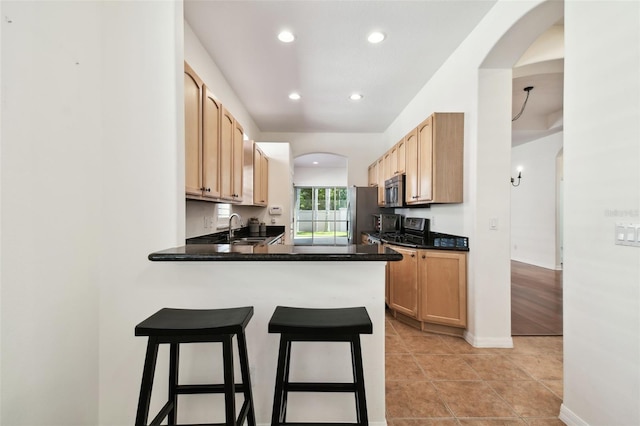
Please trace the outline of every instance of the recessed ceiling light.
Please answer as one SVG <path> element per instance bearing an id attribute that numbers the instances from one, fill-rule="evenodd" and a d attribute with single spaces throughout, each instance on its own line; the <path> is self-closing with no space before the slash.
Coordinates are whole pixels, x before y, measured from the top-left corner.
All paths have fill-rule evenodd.
<path id="1" fill-rule="evenodd" d="M 353 93 L 355 94 L 351 94 L 349 98 L 354 101 L 357 101 L 362 99 L 363 97 L 363 95 L 358 93 Z"/>
<path id="2" fill-rule="evenodd" d="M 380 32 L 372 32 L 367 38 L 369 42 L 374 44 L 379 43 L 385 39 L 385 34 L 384 34 Z"/>
<path id="3" fill-rule="evenodd" d="M 294 92 L 290 94 L 289 95 L 289 99 L 294 100 L 299 100 L 301 97 L 299 93 Z"/>
<path id="4" fill-rule="evenodd" d="M 318 161 L 313 161 L 314 166 L 315 165 L 319 164 Z"/>
<path id="5" fill-rule="evenodd" d="M 281 42 L 288 43 L 293 42 L 295 38 L 294 36 L 291 32 L 284 30 L 286 31 L 283 31 L 278 34 L 278 38 Z"/>

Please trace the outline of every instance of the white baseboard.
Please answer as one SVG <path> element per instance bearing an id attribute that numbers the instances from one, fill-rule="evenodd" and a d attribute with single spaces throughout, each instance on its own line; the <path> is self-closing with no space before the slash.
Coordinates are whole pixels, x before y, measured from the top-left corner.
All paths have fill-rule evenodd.
<path id="1" fill-rule="evenodd" d="M 569 426 L 589 426 L 589 424 L 583 420 L 563 404 L 562 403 L 560 411 L 559 419 Z"/>
<path id="2" fill-rule="evenodd" d="M 502 338 L 486 338 L 478 337 L 474 336 L 471 332 L 465 331 L 464 335 L 464 339 L 471 345 L 477 348 L 513 348 L 513 340 L 511 336 Z"/>

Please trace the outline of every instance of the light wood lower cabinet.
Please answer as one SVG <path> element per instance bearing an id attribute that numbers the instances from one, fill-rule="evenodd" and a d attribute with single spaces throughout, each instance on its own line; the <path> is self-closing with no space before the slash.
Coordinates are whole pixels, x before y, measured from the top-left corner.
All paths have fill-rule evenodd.
<path id="1" fill-rule="evenodd" d="M 426 322 L 461 327 L 467 327 L 467 288 L 466 265 L 466 253 L 434 250 L 420 250 L 420 258 L 418 262 L 419 268 L 418 274 L 420 282 L 419 297 L 419 320 Z"/>
<path id="2" fill-rule="evenodd" d="M 388 304 L 390 309 L 422 323 L 429 323 L 461 328 L 465 328 L 467 324 L 467 292 L 466 253 L 452 251 L 415 249 L 390 245 L 389 247 L 403 255 L 403 261 L 388 262 L 388 278 L 387 282 Z"/>
<path id="3" fill-rule="evenodd" d="M 413 249 L 408 249 L 403 247 L 393 246 L 392 248 L 403 256 L 403 261 L 388 262 L 390 282 L 389 285 L 389 307 L 412 318 L 418 318 L 418 286 L 419 282 L 418 271 L 418 261 L 417 250 Z"/>

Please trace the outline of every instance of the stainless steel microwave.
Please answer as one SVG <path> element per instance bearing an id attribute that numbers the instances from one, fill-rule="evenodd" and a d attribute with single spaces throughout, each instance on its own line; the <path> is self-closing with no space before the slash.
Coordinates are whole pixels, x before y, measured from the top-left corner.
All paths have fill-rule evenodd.
<path id="1" fill-rule="evenodd" d="M 405 184 L 405 175 L 401 174 L 400 175 L 396 175 L 385 181 L 385 194 L 384 203 L 385 207 L 401 207 L 405 206 L 405 196 L 404 192 Z"/>

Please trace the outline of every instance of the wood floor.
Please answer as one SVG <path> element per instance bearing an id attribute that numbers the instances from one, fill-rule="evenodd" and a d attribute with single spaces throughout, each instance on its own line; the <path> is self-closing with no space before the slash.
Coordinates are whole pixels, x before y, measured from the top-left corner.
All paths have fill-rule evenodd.
<path id="1" fill-rule="evenodd" d="M 562 322 L 562 271 L 551 270 L 511 260 L 511 284 L 512 335 L 555 336 L 563 335 Z"/>

